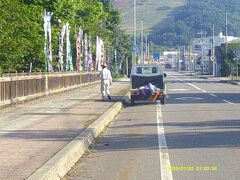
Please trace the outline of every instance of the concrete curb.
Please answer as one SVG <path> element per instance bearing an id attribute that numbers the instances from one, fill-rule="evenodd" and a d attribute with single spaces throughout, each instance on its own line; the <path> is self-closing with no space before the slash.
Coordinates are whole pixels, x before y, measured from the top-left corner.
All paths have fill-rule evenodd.
<path id="1" fill-rule="evenodd" d="M 60 151 L 44 164 L 37 170 L 31 175 L 26 179 L 29 180 L 57 180 L 63 178 L 65 175 L 74 165 L 81 157 L 85 151 L 86 150 L 88 149 L 89 145 L 93 143 L 93 141 L 111 121 L 113 121 L 116 116 L 121 110 L 123 107 L 123 102 L 117 102 L 113 105 L 86 129 L 77 137 L 68 144 Z M 122 101 L 127 101 L 127 98 L 123 98 Z M 129 93 L 126 95 L 129 96 Z"/>
<path id="2" fill-rule="evenodd" d="M 240 83 L 240 82 L 235 82 L 231 80 L 220 80 L 221 83 L 231 84 L 234 85 L 238 85 L 239 87 Z"/>

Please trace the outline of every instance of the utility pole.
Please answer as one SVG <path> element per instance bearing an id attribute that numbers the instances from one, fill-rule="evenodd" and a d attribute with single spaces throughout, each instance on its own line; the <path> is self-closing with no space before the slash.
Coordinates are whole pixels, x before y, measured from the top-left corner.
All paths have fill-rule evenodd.
<path id="1" fill-rule="evenodd" d="M 190 76 L 192 76 L 192 59 L 191 54 L 192 56 L 191 52 L 192 54 L 191 46 L 190 44 L 189 49 L 189 66 Z"/>
<path id="2" fill-rule="evenodd" d="M 203 69 L 204 71 L 203 66 L 203 57 L 204 55 L 203 46 L 204 48 L 203 43 L 204 45 L 203 38 L 203 33 L 202 28 L 200 32 L 201 33 L 196 33 L 199 34 L 200 34 L 201 44 L 201 74 L 203 74 Z"/>
<path id="3" fill-rule="evenodd" d="M 228 38 L 227 40 L 228 32 L 228 26 L 227 28 L 228 24 L 228 13 L 229 12 L 225 11 L 225 40 L 226 46 L 225 50 L 226 52 L 225 51 L 226 55 L 227 58 L 228 49 L 227 51 L 228 45 L 228 41 L 227 43 Z"/>
<path id="4" fill-rule="evenodd" d="M 178 71 L 179 73 L 181 69 L 179 68 L 181 68 L 181 64 L 180 59 L 181 61 L 181 55 L 179 47 L 178 50 Z"/>
<path id="5" fill-rule="evenodd" d="M 143 43 L 144 39 L 143 41 L 144 35 L 144 28 L 143 21 L 141 21 L 142 30 L 141 37 L 141 63 L 145 62 L 144 61 L 143 50 L 143 45 L 144 47 Z"/>
<path id="6" fill-rule="evenodd" d="M 132 64 L 135 65 L 136 63 L 136 49 L 137 51 L 136 47 L 137 49 L 136 42 L 136 0 L 134 0 L 134 43 L 133 52 L 134 50 L 133 56 L 133 60 Z"/>
<path id="7" fill-rule="evenodd" d="M 202 28 L 200 33 L 201 37 L 201 73 L 203 74 L 204 71 L 203 66 L 203 61 L 204 63 L 203 58 L 204 54 L 203 49 L 203 35 Z"/>
<path id="8" fill-rule="evenodd" d="M 148 54 L 147 52 L 148 56 L 148 59 L 151 59 L 149 58 L 150 52 L 150 44 L 148 42 L 148 49 L 147 50 Z"/>
<path id="9" fill-rule="evenodd" d="M 228 33 L 228 13 L 226 9 L 225 14 L 225 56 L 227 59 L 228 55 L 228 37 L 227 39 Z M 232 64 L 230 64 L 230 74 L 232 77 Z"/>
<path id="10" fill-rule="evenodd" d="M 239 64 L 239 58 L 237 58 L 237 80 L 238 82 L 239 70 L 238 66 Z"/>
<path id="11" fill-rule="evenodd" d="M 212 31 L 213 29 L 212 36 L 212 52 L 211 53 L 213 65 L 213 76 L 217 75 L 216 74 L 216 67 L 215 52 L 215 27 L 213 23 Z"/>
<path id="12" fill-rule="evenodd" d="M 117 52 L 116 48 L 114 52 L 115 66 L 115 71 L 118 75 L 118 71 L 117 60 Z"/>
<path id="13" fill-rule="evenodd" d="M 183 69 L 185 72 L 186 68 L 186 64 L 185 59 L 186 49 L 184 44 L 183 51 Z"/>
<path id="14" fill-rule="evenodd" d="M 145 44 L 146 42 L 145 47 L 146 45 L 145 49 L 146 57 L 146 61 L 148 58 L 148 39 L 146 35 L 146 40 Z"/>
<path id="15" fill-rule="evenodd" d="M 126 74 L 128 77 L 128 57 L 126 57 Z"/>

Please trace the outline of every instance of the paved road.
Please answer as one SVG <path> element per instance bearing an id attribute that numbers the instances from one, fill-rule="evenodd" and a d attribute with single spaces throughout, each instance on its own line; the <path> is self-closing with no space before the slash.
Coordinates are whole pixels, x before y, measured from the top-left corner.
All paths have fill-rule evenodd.
<path id="1" fill-rule="evenodd" d="M 220 83 L 215 79 L 214 80 L 200 79 L 189 77 L 175 73 L 169 73 L 168 77 L 167 90 L 169 96 L 166 105 L 162 106 L 158 104 L 146 103 L 140 103 L 132 107 L 126 107 L 118 117 L 115 122 L 111 124 L 107 131 L 96 143 L 95 148 L 81 159 L 64 179 L 95 179 L 100 180 L 117 179 L 128 180 L 136 179 L 163 180 L 167 179 L 182 180 L 200 180 L 204 179 L 213 180 L 236 180 L 240 179 L 239 167 L 240 163 L 240 91 L 240 86 Z"/>
<path id="2" fill-rule="evenodd" d="M 77 136 L 90 124 L 111 107 L 120 97 L 130 90 L 128 82 L 120 81 L 122 82 L 114 82 L 110 89 L 114 96 L 112 102 L 101 102 L 100 85 L 98 84 L 87 87 L 48 97 L 37 101 L 26 103 L 9 108 L 0 110 L 0 179 L 3 180 L 24 179 L 28 177 L 51 158 Z"/>

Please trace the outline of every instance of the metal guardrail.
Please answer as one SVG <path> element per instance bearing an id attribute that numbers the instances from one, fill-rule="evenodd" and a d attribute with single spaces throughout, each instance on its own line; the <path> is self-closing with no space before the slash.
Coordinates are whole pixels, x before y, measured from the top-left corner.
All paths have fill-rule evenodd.
<path id="1" fill-rule="evenodd" d="M 30 74 L 26 73 L 22 74 L 23 73 L 5 75 L 4 77 L 0 77 L 0 106 L 8 105 L 14 103 L 25 100 L 42 96 L 59 92 L 79 87 L 86 84 L 93 83 L 99 81 L 99 73 L 94 72 L 94 73 L 77 73 L 52 73 L 50 74 L 46 73 Z"/>

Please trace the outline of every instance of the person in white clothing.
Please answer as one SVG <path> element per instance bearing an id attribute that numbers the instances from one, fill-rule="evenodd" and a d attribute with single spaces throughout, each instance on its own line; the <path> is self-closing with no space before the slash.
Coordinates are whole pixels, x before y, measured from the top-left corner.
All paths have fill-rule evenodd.
<path id="1" fill-rule="evenodd" d="M 100 73 L 101 84 L 101 88 L 102 98 L 103 101 L 106 100 L 106 93 L 108 98 L 110 101 L 111 99 L 110 92 L 109 88 L 112 83 L 112 78 L 110 70 L 108 70 L 107 65 L 105 62 L 102 66 L 103 69 L 102 70 Z"/>

